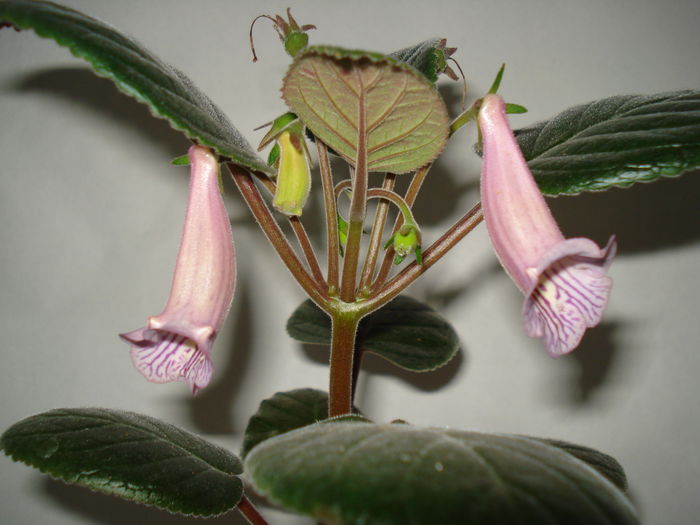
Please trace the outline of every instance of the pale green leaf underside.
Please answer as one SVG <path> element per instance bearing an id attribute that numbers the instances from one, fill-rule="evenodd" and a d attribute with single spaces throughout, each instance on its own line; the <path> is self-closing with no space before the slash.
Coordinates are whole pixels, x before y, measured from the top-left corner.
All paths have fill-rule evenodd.
<path id="1" fill-rule="evenodd" d="M 635 95 L 615 96 L 568 109 L 549 120 L 515 132 L 519 145 L 542 192 L 548 195 L 574 194 L 586 191 L 601 191 L 613 187 L 626 187 L 638 182 L 649 182 L 663 176 L 677 176 L 700 167 L 700 91 L 690 90 L 650 95 Z"/>
<path id="2" fill-rule="evenodd" d="M 173 512 L 203 516 L 217 515 L 234 508 L 242 497 L 242 480 L 236 475 L 242 472 L 240 460 L 233 454 L 190 433 L 156 419 L 136 413 L 94 408 L 57 409 L 27 418 L 10 427 L 0 439 L 3 451 L 15 461 L 20 461 L 56 478 L 140 503 L 150 504 Z"/>
<path id="3" fill-rule="evenodd" d="M 400 296 L 362 320 L 359 331 L 363 349 L 377 354 L 400 367 L 417 372 L 427 372 L 445 365 L 455 354 L 459 348 L 459 339 L 455 330 L 444 317 L 428 306 L 408 296 Z M 331 344 L 331 324 L 328 316 L 311 301 L 307 300 L 297 308 L 287 322 L 287 331 L 292 338 L 305 343 L 318 344 Z"/>
<path id="4" fill-rule="evenodd" d="M 221 155 L 244 167 L 267 173 L 271 170 L 213 102 L 193 84 L 191 80 L 178 70 L 163 62 L 135 41 L 102 22 L 74 10 L 53 3 L 16 0 L 2 0 L 0 4 L 0 21 L 7 21 L 22 29 L 33 29 L 39 36 L 52 39 L 89 63 L 97 74 L 113 80 L 120 90 L 147 105 L 155 116 L 166 119 L 174 127 L 201 144 L 211 147 Z"/>
<path id="5" fill-rule="evenodd" d="M 331 48 L 312 48 L 293 62 L 284 80 L 283 97 L 288 105 L 314 134 L 352 165 L 356 162 L 358 144 L 366 141 L 368 170 L 401 173 L 412 171 L 432 161 L 444 148 L 448 134 L 449 120 L 446 108 L 435 88 L 422 74 L 408 65 L 377 54 Z M 360 130 L 360 111 L 365 115 L 365 128 Z"/>
<path id="6" fill-rule="evenodd" d="M 594 469 L 559 448 L 520 436 L 486 434 L 453 430 L 356 422 L 316 424 L 267 440 L 252 450 L 245 461 L 245 469 L 258 490 L 275 502 L 328 524 L 437 525 L 621 525 L 638 523 L 634 510 L 625 495 Z"/>

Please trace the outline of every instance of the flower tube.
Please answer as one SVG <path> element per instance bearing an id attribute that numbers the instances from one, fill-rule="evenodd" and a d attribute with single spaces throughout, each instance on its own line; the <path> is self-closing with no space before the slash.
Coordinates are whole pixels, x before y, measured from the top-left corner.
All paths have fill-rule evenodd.
<path id="1" fill-rule="evenodd" d="M 173 381 L 187 381 L 195 393 L 209 383 L 212 374 L 211 347 L 230 307 L 235 285 L 235 254 L 230 225 L 219 186 L 219 171 L 217 159 L 206 147 L 192 146 L 188 151 L 191 167 L 189 196 L 184 226 L 170 293 L 165 309 L 157 316 L 149 317 L 145 327 L 119 336 L 131 344 L 131 357 L 135 368 L 151 382 L 162 383 Z"/>
<path id="2" fill-rule="evenodd" d="M 570 352 L 579 344 L 587 327 L 598 325 L 607 304 L 613 280 L 605 274 L 617 249 L 613 235 L 603 250 L 588 238 L 564 238 L 535 182 L 508 123 L 503 100 L 497 95 L 490 94 L 483 98 L 478 120 L 483 142 L 483 161 L 481 181 L 481 195 L 484 217 L 493 247 L 503 267 L 525 296 L 522 314 L 526 333 L 532 337 L 543 337 L 548 353 L 557 356 Z"/>

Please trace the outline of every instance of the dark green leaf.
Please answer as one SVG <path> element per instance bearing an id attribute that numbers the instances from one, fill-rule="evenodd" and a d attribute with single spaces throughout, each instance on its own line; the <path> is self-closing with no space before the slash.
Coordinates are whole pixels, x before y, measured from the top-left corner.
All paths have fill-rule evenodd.
<path id="1" fill-rule="evenodd" d="M 614 186 L 626 187 L 638 182 L 650 182 L 662 176 L 677 176 L 687 171 L 700 167 L 700 91 L 689 90 L 651 95 L 632 95 L 611 97 L 568 109 L 552 119 L 515 132 L 518 142 L 543 193 L 550 195 L 575 194 L 584 191 L 602 191 Z"/>
<path id="2" fill-rule="evenodd" d="M 220 154 L 247 168 L 266 173 L 273 172 L 257 155 L 241 134 L 235 129 L 220 109 L 181 72 L 163 62 L 136 42 L 108 25 L 72 9 L 48 2 L 20 0 L 0 1 L 0 21 L 6 21 L 24 29 L 33 29 L 39 36 L 52 39 L 69 50 L 76 56 L 89 62 L 97 74 L 112 79 L 120 90 L 147 105 L 155 116 L 168 120 L 172 126 L 203 145 L 212 147 Z"/>
<path id="3" fill-rule="evenodd" d="M 379 355 L 402 368 L 419 372 L 434 370 L 446 364 L 455 354 L 459 347 L 459 339 L 451 325 L 433 309 L 407 296 L 399 296 L 393 301 L 362 320 L 358 334 L 361 339 L 363 348 Z M 330 318 L 311 301 L 307 300 L 298 307 L 287 322 L 287 331 L 292 338 L 305 343 L 318 344 L 330 344 L 331 332 Z"/>
<path id="4" fill-rule="evenodd" d="M 245 461 L 245 469 L 257 489 L 275 502 L 326 523 L 358 525 L 367 523 L 389 525 L 459 524 L 464 525 L 621 525 L 638 523 L 633 507 L 621 491 L 586 463 L 557 447 L 521 436 L 499 435 L 453 430 L 355 422 L 311 425 L 268 440 L 252 450 Z"/>
<path id="5" fill-rule="evenodd" d="M 427 40 L 414 46 L 408 47 L 392 53 L 389 56 L 410 65 L 422 73 L 429 80 L 434 83 L 437 81 L 439 74 L 445 70 L 447 63 L 446 43 L 445 39 L 440 39 L 436 38 Z"/>
<path id="6" fill-rule="evenodd" d="M 20 461 L 56 478 L 137 502 L 153 505 L 174 512 L 204 516 L 217 515 L 236 507 L 242 495 L 242 481 L 237 475 L 242 472 L 240 461 L 235 455 L 192 434 L 153 418 L 135 413 L 94 408 L 52 410 L 23 420 L 10 427 L 0 438 L 0 443 L 5 453 L 16 461 Z"/>
<path id="7" fill-rule="evenodd" d="M 369 421 L 354 408 L 355 414 L 348 414 L 328 419 L 328 394 L 324 391 L 308 388 L 304 388 L 283 392 L 278 392 L 270 398 L 263 401 L 257 411 L 250 419 L 245 431 L 240 457 L 245 458 L 252 448 L 270 438 L 323 420 L 328 421 Z"/>
<path id="8" fill-rule="evenodd" d="M 449 129 L 449 119 L 446 108 L 434 85 L 415 69 L 392 58 L 374 53 L 330 47 L 310 47 L 296 57 L 285 77 L 282 92 L 284 100 L 314 135 L 320 139 L 352 165 L 357 161 L 358 152 L 367 155 L 361 159 L 369 171 L 410 172 L 434 160 L 445 147 Z"/>
<path id="9" fill-rule="evenodd" d="M 558 440 L 541 438 L 536 438 L 530 437 L 530 439 L 536 439 L 545 443 L 556 447 L 574 456 L 580 460 L 585 462 L 595 469 L 623 491 L 627 491 L 627 479 L 624 470 L 617 460 L 611 456 L 594 449 L 580 445 Z"/>
<path id="10" fill-rule="evenodd" d="M 328 418 L 328 393 L 319 390 L 307 388 L 283 392 L 279 392 L 270 398 L 263 401 L 257 411 L 250 419 L 245 431 L 241 452 L 241 457 L 245 457 L 251 449 L 263 441 L 270 438 L 324 419 Z"/>

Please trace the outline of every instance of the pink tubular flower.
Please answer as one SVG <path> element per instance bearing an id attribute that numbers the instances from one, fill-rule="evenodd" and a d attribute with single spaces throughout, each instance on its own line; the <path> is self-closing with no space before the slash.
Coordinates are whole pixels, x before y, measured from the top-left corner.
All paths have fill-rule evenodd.
<path id="1" fill-rule="evenodd" d="M 132 345 L 131 354 L 132 361 L 137 370 L 152 382 L 188 381 L 194 394 L 209 383 L 212 374 L 211 347 L 231 304 L 235 282 L 235 255 L 230 224 L 219 187 L 217 159 L 206 147 L 192 146 L 188 153 L 191 165 L 191 175 L 187 211 L 170 294 L 165 308 L 161 314 L 148 318 L 146 327 L 119 336 Z"/>
<path id="2" fill-rule="evenodd" d="M 587 327 L 592 327 L 599 323 L 609 298 L 612 280 L 605 274 L 617 249 L 613 235 L 603 250 L 588 238 L 564 238 L 531 174 L 508 123 L 503 100 L 498 95 L 487 95 L 483 100 L 479 114 L 479 122 L 483 143 L 483 162 L 481 184 L 481 194 L 484 217 L 495 252 L 504 268 L 526 297 L 522 312 L 526 333 L 532 337 L 543 337 L 550 356 L 557 356 L 570 352 L 578 345 Z"/>

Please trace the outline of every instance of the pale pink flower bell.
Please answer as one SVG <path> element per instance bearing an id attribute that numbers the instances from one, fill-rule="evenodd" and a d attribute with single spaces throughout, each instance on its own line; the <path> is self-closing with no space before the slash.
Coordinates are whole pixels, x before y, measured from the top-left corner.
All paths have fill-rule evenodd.
<path id="1" fill-rule="evenodd" d="M 599 323 L 609 298 L 612 282 L 606 272 L 616 251 L 614 235 L 603 250 L 588 238 L 564 238 L 535 182 L 507 121 L 504 102 L 498 95 L 489 94 L 483 100 L 479 114 L 479 122 L 483 143 L 483 160 L 481 184 L 481 197 L 485 222 L 495 251 L 504 268 L 526 297 L 522 312 L 526 333 L 532 337 L 543 337 L 549 355 L 557 356 L 570 352 L 579 344 L 586 329 Z"/>
<path id="2" fill-rule="evenodd" d="M 192 146 L 188 151 L 191 167 L 189 195 L 185 221 L 170 294 L 165 308 L 161 314 L 148 318 L 146 327 L 119 336 L 132 345 L 131 356 L 134 366 L 151 382 L 185 381 L 189 383 L 194 393 L 208 384 L 212 374 L 211 347 L 229 309 L 233 297 L 236 269 L 234 248 L 229 220 L 219 186 L 219 168 L 217 159 L 206 147 Z"/>

